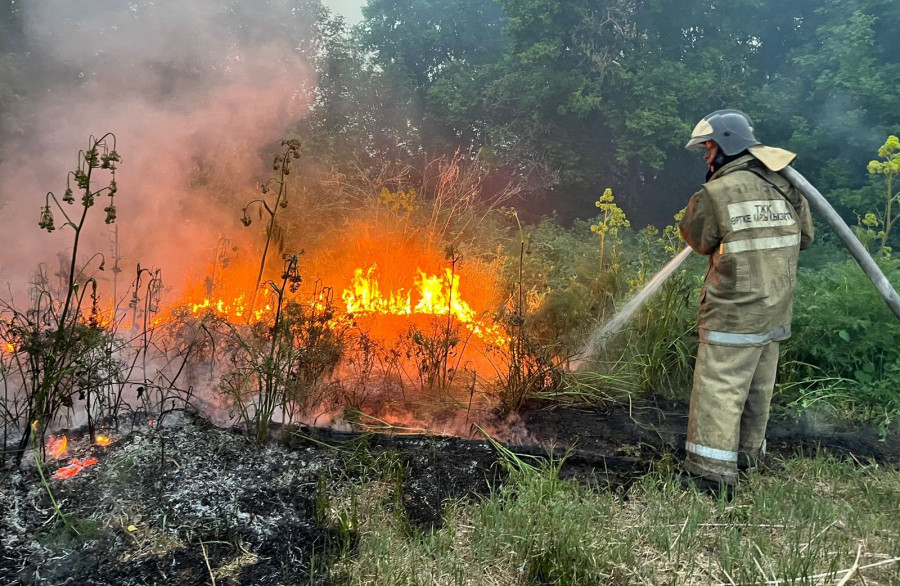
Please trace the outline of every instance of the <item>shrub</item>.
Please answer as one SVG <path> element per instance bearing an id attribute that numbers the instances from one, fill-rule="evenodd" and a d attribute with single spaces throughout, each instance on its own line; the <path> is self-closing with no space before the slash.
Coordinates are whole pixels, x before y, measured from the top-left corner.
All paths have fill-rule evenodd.
<path id="1" fill-rule="evenodd" d="M 861 416 L 895 420 L 900 412 L 900 323 L 858 266 L 851 260 L 816 272 L 801 270 L 795 308 L 794 335 L 784 346 L 783 400 L 793 401 L 800 406 L 814 402 L 824 403 L 846 414 L 857 410 Z M 900 282 L 900 261 L 888 259 L 880 262 L 883 271 L 896 288 Z"/>
<path id="2" fill-rule="evenodd" d="M 319 303 L 305 304 L 286 300 L 285 294 L 290 290 L 295 293 L 301 279 L 298 268 L 298 255 L 286 257 L 281 284 L 268 283 L 277 296 L 274 322 L 258 322 L 249 327 L 237 326 L 221 319 L 220 325 L 231 344 L 230 369 L 221 380 L 220 388 L 232 402 L 240 419 L 254 431 L 257 441 L 267 440 L 269 427 L 276 413 L 281 411 L 287 424 L 320 402 L 327 388 L 325 382 L 340 361 L 344 349 L 343 330 L 331 320 L 334 316 L 330 295 L 323 295 Z"/>

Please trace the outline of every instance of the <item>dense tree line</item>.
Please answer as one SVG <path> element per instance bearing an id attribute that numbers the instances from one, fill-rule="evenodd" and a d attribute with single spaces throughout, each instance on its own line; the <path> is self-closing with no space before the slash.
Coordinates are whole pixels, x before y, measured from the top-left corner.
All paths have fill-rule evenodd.
<path id="1" fill-rule="evenodd" d="M 387 162 L 459 151 L 472 153 L 499 174 L 526 180 L 530 194 L 528 206 L 542 214 L 556 209 L 566 218 L 589 216 L 597 196 L 610 186 L 636 223 L 667 223 L 703 178 L 703 165 L 681 148 L 694 123 L 708 111 L 731 106 L 750 113 L 764 142 L 798 151 L 798 168 L 849 215 L 877 210 L 884 196 L 865 168 L 889 134 L 900 134 L 900 3 L 889 0 L 799 0 L 787 4 L 764 0 L 431 0 L 369 0 L 361 25 L 352 28 L 328 13 L 318 0 L 259 0 L 253 3 L 233 1 L 218 19 L 233 38 L 244 43 L 282 40 L 314 61 L 319 80 L 312 112 L 292 130 L 302 135 L 308 151 L 338 170 L 379 168 Z M 47 58 L 39 43 L 53 40 L 26 35 L 21 4 L 6 0 L 0 7 L 0 111 L 7 134 L 23 124 L 12 115 L 16 104 L 43 89 L 36 76 L 80 82 L 64 64 Z M 169 63 L 172 77 L 197 78 L 196 63 Z M 122 14 L 151 17 L 154 3 L 134 2 Z M 100 69 L 109 56 L 98 55 L 94 64 Z"/>
<path id="2" fill-rule="evenodd" d="M 768 143 L 797 151 L 799 169 L 851 214 L 877 208 L 881 190 L 870 188 L 866 167 L 888 135 L 900 131 L 900 37 L 900 4 L 887 0 L 801 0 L 787 4 L 761 0 L 688 0 L 676 3 L 659 0 L 369 0 L 362 25 L 353 31 L 332 29 L 323 63 L 318 119 L 328 120 L 313 130 L 351 152 L 396 155 L 398 144 L 408 154 L 466 149 L 504 170 L 529 178 L 537 209 L 558 209 L 567 216 L 585 216 L 604 187 L 612 187 L 638 221 L 667 222 L 703 178 L 703 167 L 682 148 L 693 124 L 708 111 L 729 107 L 741 108 L 755 118 L 758 136 Z"/>

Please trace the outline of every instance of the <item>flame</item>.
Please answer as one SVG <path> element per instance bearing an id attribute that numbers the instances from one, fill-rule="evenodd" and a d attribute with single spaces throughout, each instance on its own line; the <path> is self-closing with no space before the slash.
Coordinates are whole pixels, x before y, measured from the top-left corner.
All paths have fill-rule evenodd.
<path id="1" fill-rule="evenodd" d="M 17 350 L 16 349 L 15 345 L 9 342 L 5 342 L 5 351 L 11 354 L 13 353 Z"/>
<path id="2" fill-rule="evenodd" d="M 418 276 L 414 280 L 418 300 L 414 307 L 411 302 L 412 292 L 405 292 L 402 288 L 395 292 L 381 293 L 377 279 L 373 275 L 377 269 L 377 265 L 373 265 L 366 271 L 360 268 L 355 269 L 350 288 L 345 289 L 341 295 L 349 313 L 373 313 L 389 315 L 407 315 L 416 314 L 445 315 L 449 313 L 462 322 L 472 322 L 476 314 L 466 302 L 460 299 L 459 286 L 460 277 L 448 268 L 445 272 L 445 276 L 429 275 L 417 268 Z"/>
<path id="3" fill-rule="evenodd" d="M 95 444 L 102 446 L 107 446 L 111 444 L 112 440 L 108 436 L 100 435 L 95 435 Z"/>
<path id="4" fill-rule="evenodd" d="M 66 435 L 56 436 L 51 435 L 48 440 L 46 450 L 53 459 L 59 459 L 64 456 L 67 450 L 67 445 L 68 441 Z"/>
<path id="5" fill-rule="evenodd" d="M 347 313 L 372 313 L 396 315 L 408 315 L 412 314 L 411 303 L 411 292 L 404 294 L 402 289 L 396 292 L 389 293 L 387 297 L 383 296 L 380 291 L 378 281 L 372 276 L 376 269 L 377 265 L 373 265 L 366 271 L 360 268 L 355 269 L 353 278 L 351 282 L 351 288 L 345 289 L 342 294 L 342 299 L 346 303 Z"/>
<path id="6" fill-rule="evenodd" d="M 88 458 L 81 460 L 75 459 L 68 465 L 57 470 L 57 471 L 54 475 L 54 479 L 58 480 L 70 478 L 76 475 L 84 468 L 92 466 L 98 463 L 97 458 Z"/>
<path id="7" fill-rule="evenodd" d="M 461 322 L 466 323 L 474 321 L 476 314 L 467 303 L 459 298 L 459 286 L 460 276 L 447 268 L 445 272 L 445 277 L 429 276 L 417 268 L 419 276 L 415 281 L 421 297 L 414 310 L 415 313 L 438 315 L 450 314 Z"/>
<path id="8" fill-rule="evenodd" d="M 241 293 L 232 298 L 214 297 L 205 297 L 198 301 L 189 301 L 185 304 L 192 315 L 200 315 L 210 313 L 218 317 L 234 321 L 242 321 L 249 312 L 251 300 L 245 294 Z M 272 293 L 267 289 L 262 289 L 256 300 L 255 307 L 250 321 L 257 322 L 262 321 L 274 313 L 269 299 Z"/>
<path id="9" fill-rule="evenodd" d="M 460 285 L 460 275 L 446 267 L 443 275 L 429 275 L 420 269 L 416 269 L 418 274 L 414 279 L 414 291 L 407 291 L 403 288 L 383 294 L 375 274 L 378 266 L 373 264 L 368 270 L 356 268 L 350 286 L 343 291 L 342 298 L 349 314 L 406 315 L 431 315 L 436 316 L 449 315 L 465 325 L 474 334 L 487 342 L 497 345 L 505 345 L 507 341 L 499 325 L 485 323 L 478 319 L 478 314 L 461 298 Z M 414 306 L 412 301 L 414 293 L 416 300 Z"/>

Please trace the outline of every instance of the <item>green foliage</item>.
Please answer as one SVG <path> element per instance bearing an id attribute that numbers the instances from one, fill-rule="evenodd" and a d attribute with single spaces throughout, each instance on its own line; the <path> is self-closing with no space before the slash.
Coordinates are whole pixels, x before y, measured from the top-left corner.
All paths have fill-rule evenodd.
<path id="1" fill-rule="evenodd" d="M 269 285 L 276 294 L 275 315 L 273 323 L 257 322 L 249 327 L 237 326 L 219 319 L 219 326 L 230 347 L 230 368 L 220 381 L 220 389 L 231 401 L 240 420 L 253 431 L 258 442 L 267 441 L 269 427 L 276 413 L 280 413 L 287 425 L 322 402 L 327 391 L 326 379 L 337 366 L 342 356 L 344 347 L 343 330 L 339 324 L 332 325 L 334 310 L 329 296 L 317 303 L 305 304 L 287 300 L 286 293 L 297 291 L 300 281 L 299 256 L 286 256 L 280 285 L 269 281 Z"/>
<path id="2" fill-rule="evenodd" d="M 677 206 L 659 185 L 684 193 L 696 185 L 698 174 L 681 150 L 688 132 L 699 117 L 719 107 L 739 107 L 752 115 L 762 142 L 787 146 L 801 153 L 800 164 L 816 185 L 847 208 L 864 181 L 862 152 L 873 147 L 872 132 L 896 132 L 897 91 L 893 84 L 900 66 L 895 35 L 900 15 L 893 3 L 798 0 L 787 7 L 754 0 L 626 3 L 618 0 L 502 1 L 470 0 L 448 4 L 427 0 L 407 0 L 403 2 L 370 2 L 365 11 L 364 43 L 375 52 L 362 95 L 392 95 L 368 107 L 370 130 L 390 119 L 407 147 L 411 128 L 421 148 L 443 151 L 458 147 L 491 153 L 491 160 L 526 181 L 532 193 L 556 192 L 566 197 L 548 200 L 568 217 L 585 215 L 598 183 L 626 189 L 633 201 L 659 208 L 650 214 L 657 223 Z M 411 106 L 411 117 L 396 117 L 397 104 Z"/>
<path id="3" fill-rule="evenodd" d="M 601 214 L 596 224 L 591 225 L 591 231 L 597 234 L 600 240 L 600 247 L 601 267 L 606 253 L 605 246 L 607 235 L 612 237 L 613 246 L 611 252 L 613 258 L 618 258 L 618 246 L 621 241 L 619 237 L 619 228 L 630 227 L 630 222 L 626 217 L 624 211 L 615 204 L 611 188 L 607 188 L 595 204 L 600 210 Z"/>
<path id="4" fill-rule="evenodd" d="M 524 318 L 515 314 L 505 316 L 504 331 L 509 341 L 508 347 L 492 349 L 489 356 L 496 369 L 497 377 L 495 394 L 498 400 L 497 412 L 502 415 L 518 412 L 528 399 L 552 396 L 559 387 L 562 377 L 562 371 L 559 357 L 554 353 L 555 348 L 538 344 L 528 332 Z"/>
<path id="5" fill-rule="evenodd" d="M 874 160 L 869 162 L 867 169 L 870 175 L 884 175 L 885 181 L 884 211 L 877 223 L 883 226 L 883 230 L 878 234 L 881 238 L 881 249 L 886 251 L 892 228 L 900 218 L 900 191 L 894 193 L 894 180 L 900 173 L 900 139 L 892 134 L 879 149 L 878 154 L 882 161 Z M 874 222 L 869 216 L 874 214 L 867 214 L 868 224 L 870 228 Z"/>
<path id="6" fill-rule="evenodd" d="M 607 191 L 598 203 L 604 213 L 591 224 L 577 222 L 568 229 L 549 219 L 528 230 L 521 279 L 525 293 L 521 302 L 525 309 L 526 330 L 531 343 L 565 359 L 577 352 L 591 332 L 614 316 L 618 308 L 644 287 L 660 268 L 685 247 L 675 226 L 667 226 L 661 234 L 651 226 L 634 235 L 623 211 L 614 203 L 611 192 Z M 579 396 L 586 403 L 605 401 L 609 394 L 656 392 L 681 396 L 685 388 L 689 388 L 696 340 L 696 311 L 692 295 L 698 284 L 691 272 L 683 270 L 670 278 L 629 325 L 627 335 L 609 348 L 595 365 L 596 375 L 592 381 L 565 379 L 565 389 L 554 386 L 534 392 L 539 396 L 577 403 Z M 592 233 L 613 238 L 615 246 L 605 247 L 605 254 L 599 255 Z"/>
<path id="7" fill-rule="evenodd" d="M 898 507 L 898 473 L 894 470 L 826 457 L 787 459 L 766 475 L 753 476 L 743 483 L 734 506 L 676 487 L 662 469 L 669 465 L 665 459 L 658 462 L 658 470 L 638 478 L 624 499 L 607 491 L 593 490 L 578 481 L 560 479 L 561 462 L 528 463 L 508 451 L 501 456 L 511 476 L 483 499 L 447 503 L 441 529 L 410 532 L 404 522 L 393 515 L 383 481 L 370 483 L 358 491 L 369 499 L 347 502 L 341 510 L 353 513 L 361 523 L 355 550 L 343 553 L 337 565 L 348 583 L 407 585 L 443 584 L 459 586 L 538 584 L 592 585 L 597 584 L 793 583 L 838 582 L 858 558 L 867 580 L 891 583 L 898 575 L 893 563 L 875 566 L 899 546 L 894 521 L 885 511 Z M 856 558 L 863 542 L 863 557 Z"/>
<path id="8" fill-rule="evenodd" d="M 785 365 L 783 369 L 782 384 L 786 392 L 779 400 L 800 401 L 799 405 L 818 403 L 844 414 L 885 424 L 898 419 L 900 410 L 900 324 L 858 266 L 850 260 L 822 271 L 801 270 L 795 309 L 793 336 L 784 346 Z M 895 287 L 900 286 L 900 260 L 883 260 L 880 266 Z"/>
<path id="9" fill-rule="evenodd" d="M 512 215 L 516 219 L 519 228 L 518 263 L 511 297 L 512 309 L 499 317 L 507 344 L 491 349 L 492 359 L 497 375 L 496 393 L 499 400 L 498 410 L 502 414 L 519 411 L 528 399 L 556 389 L 561 381 L 561 372 L 557 359 L 554 355 L 556 350 L 550 343 L 539 344 L 534 335 L 534 326 L 531 322 L 533 308 L 529 308 L 526 299 L 525 279 L 527 242 L 517 214 L 513 210 Z"/>
<path id="10" fill-rule="evenodd" d="M 691 383 L 697 343 L 696 324 L 696 309 L 694 305 L 695 278 L 685 270 L 681 270 L 670 277 L 647 303 L 645 307 L 635 319 L 634 327 L 629 334 L 624 363 L 636 372 L 639 391 L 685 398 Z"/>

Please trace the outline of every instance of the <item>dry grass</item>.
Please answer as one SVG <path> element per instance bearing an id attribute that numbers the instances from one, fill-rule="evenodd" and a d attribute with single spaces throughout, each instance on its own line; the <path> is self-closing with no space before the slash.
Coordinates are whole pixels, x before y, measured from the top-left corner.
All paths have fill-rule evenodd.
<path id="1" fill-rule="evenodd" d="M 813 459 L 798 457 L 782 461 L 778 470 L 748 478 L 733 503 L 713 500 L 704 495 L 684 491 L 654 472 L 630 489 L 627 499 L 559 479 L 552 468 L 517 472 L 489 498 L 475 504 L 447 503 L 444 528 L 432 531 L 413 531 L 380 501 L 367 500 L 368 511 L 360 511 L 359 549 L 341 559 L 335 574 L 352 584 L 385 585 L 475 585 L 631 583 L 638 584 L 833 584 L 847 578 L 843 583 L 890 584 L 900 582 L 900 471 L 824 457 Z"/>

